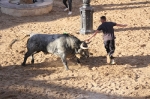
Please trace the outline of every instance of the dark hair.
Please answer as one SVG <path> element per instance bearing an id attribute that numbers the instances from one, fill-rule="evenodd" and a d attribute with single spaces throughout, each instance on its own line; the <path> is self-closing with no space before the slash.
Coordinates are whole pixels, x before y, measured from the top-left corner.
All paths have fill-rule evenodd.
<path id="1" fill-rule="evenodd" d="M 105 16 L 101 16 L 101 20 L 106 20 L 106 17 Z"/>

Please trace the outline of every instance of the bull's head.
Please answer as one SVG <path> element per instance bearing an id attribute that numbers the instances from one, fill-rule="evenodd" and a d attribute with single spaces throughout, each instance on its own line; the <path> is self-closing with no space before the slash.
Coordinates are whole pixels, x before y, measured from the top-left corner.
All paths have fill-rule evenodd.
<path id="1" fill-rule="evenodd" d="M 79 48 L 78 52 L 82 57 L 84 57 L 88 58 L 89 57 L 88 44 L 86 42 L 82 42 L 80 46 L 80 50 Z"/>

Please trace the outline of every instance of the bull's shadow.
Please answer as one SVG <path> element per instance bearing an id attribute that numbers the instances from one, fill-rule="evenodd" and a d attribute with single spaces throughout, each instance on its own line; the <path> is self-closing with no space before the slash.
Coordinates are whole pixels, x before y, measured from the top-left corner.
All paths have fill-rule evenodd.
<path id="1" fill-rule="evenodd" d="M 145 55 L 147 56 L 127 56 L 117 57 L 115 58 L 116 64 L 117 65 L 130 65 L 130 67 L 134 68 L 138 68 L 147 67 L 150 63 L 150 55 Z M 107 65 L 108 67 L 108 64 L 106 62 L 106 56 L 92 56 L 88 58 L 81 58 L 80 61 L 82 63 L 78 64 L 77 63 L 76 59 L 67 59 L 69 69 L 70 68 L 71 68 L 78 65 L 81 66 L 86 66 L 90 68 L 103 66 Z M 33 68 L 46 68 L 50 67 L 55 69 L 58 68 L 62 71 L 64 71 L 64 66 L 60 58 L 59 57 L 55 60 L 49 59 L 47 61 L 47 58 L 44 62 L 40 63 L 37 63 L 33 64 L 27 63 L 25 67 L 18 65 L 14 67 L 17 68 L 27 68 L 25 69 L 29 68 L 28 69 L 35 67 Z"/>
<path id="2" fill-rule="evenodd" d="M 76 76 L 68 75 L 64 77 L 57 75 L 55 80 L 54 78 L 52 82 L 51 79 L 44 79 L 44 77 L 50 77 L 51 74 L 54 73 L 56 74 L 60 72 L 60 70 L 54 70 L 51 68 L 49 69 L 48 67 L 52 67 L 56 65 L 61 66 L 62 66 L 61 70 L 63 70 L 63 66 L 60 59 L 59 58 L 55 60 L 45 60 L 45 62 L 41 63 L 37 63 L 33 65 L 27 65 L 26 67 L 22 67 L 15 65 L 3 67 L 0 70 L 0 82 L 1 80 L 0 87 L 0 99 L 50 99 L 149 99 L 150 97 L 150 96 L 144 96 L 140 97 L 140 96 L 133 97 L 129 96 L 125 96 L 114 94 L 103 93 L 94 91 L 87 90 L 82 87 L 78 86 L 80 87 L 73 86 L 73 82 L 71 86 L 58 83 L 59 81 L 65 81 L 67 82 L 76 81 Z M 150 62 L 149 60 L 150 56 L 146 56 L 127 56 L 121 57 L 116 59 L 118 63 L 118 64 L 122 65 L 126 64 L 135 65 L 137 64 L 137 67 L 143 67 L 147 66 Z M 96 57 L 95 58 L 94 56 L 87 59 L 81 58 L 81 64 L 82 66 L 86 65 L 90 67 L 100 66 L 105 64 L 106 58 L 102 56 Z M 69 66 L 73 66 L 69 63 L 73 60 L 68 60 L 69 64 Z M 25 87 L 21 87 L 18 91 L 18 86 L 27 86 Z M 38 77 L 42 78 L 42 80 L 38 78 L 39 79 L 32 79 L 36 77 L 37 78 Z M 84 78 L 82 77 L 84 76 L 80 75 L 78 76 L 83 78 L 82 79 Z M 38 89 L 43 90 L 38 92 Z M 36 88 L 37 90 L 31 90 Z M 57 82 L 57 83 L 54 83 L 54 81 Z M 64 96 L 68 96 L 67 98 Z M 69 72 L 69 73 L 73 74 L 70 72 Z M 40 93 L 44 92 L 43 93 L 43 94 Z"/>
<path id="3" fill-rule="evenodd" d="M 81 65 L 87 65 L 89 68 L 103 66 L 101 65 L 106 65 L 106 57 L 104 56 L 96 56 L 98 57 L 93 56 L 88 58 L 87 59 L 83 58 L 80 59 L 81 63 Z"/>
<path id="4" fill-rule="evenodd" d="M 115 58 L 116 64 L 117 65 L 130 65 L 130 67 L 134 68 L 138 68 L 147 67 L 150 63 L 150 55 L 145 55 L 147 56 L 127 56 L 117 57 Z M 82 63 L 78 64 L 77 65 L 77 61 L 74 59 L 67 59 L 69 69 L 70 68 L 72 68 L 72 66 L 80 65 L 81 66 L 88 66 L 90 68 L 103 66 L 107 65 L 108 67 L 108 64 L 106 62 L 106 57 L 104 56 L 92 56 L 88 58 L 81 58 L 80 61 Z M 57 60 L 45 60 L 45 61 L 41 63 L 29 64 L 26 65 L 26 68 L 34 67 L 37 68 L 41 68 L 45 67 L 45 68 L 49 67 L 56 68 L 61 68 L 59 69 L 64 70 L 64 67 L 62 62 L 60 58 L 57 58 Z"/>
<path id="5" fill-rule="evenodd" d="M 146 55 L 148 56 L 127 56 L 117 57 L 115 58 L 116 62 L 116 65 L 130 65 L 131 67 L 138 68 L 147 67 L 150 63 L 150 55 Z M 98 56 L 96 57 L 92 56 L 94 57 L 90 57 L 87 59 L 82 59 L 81 65 L 85 65 L 89 66 L 89 68 L 102 66 L 103 65 L 107 65 L 106 62 L 106 57 L 104 56 Z"/>
<path id="6" fill-rule="evenodd" d="M 122 95 L 103 93 L 94 91 L 86 90 L 81 87 L 78 87 L 60 84 L 58 83 L 54 83 L 53 81 L 49 81 L 50 79 L 45 80 L 47 79 L 41 80 L 42 79 L 35 80 L 31 78 L 39 76 L 42 78 L 41 76 L 46 77 L 44 76 L 48 76 L 52 73 L 57 73 L 56 71 L 50 70 L 39 69 L 39 68 L 43 68 L 43 66 L 47 66 L 45 61 L 45 63 L 38 63 L 34 65 L 31 65 L 31 67 L 28 66 L 22 69 L 22 67 L 18 66 L 8 66 L 4 67 L 1 69 L 0 70 L 1 73 L 0 78 L 1 83 L 0 84 L 0 99 L 149 99 L 149 96 L 144 96 L 140 97 L 140 96 L 135 97 L 127 96 L 120 96 Z M 57 77 L 60 75 L 57 75 L 56 79 L 52 79 L 57 82 L 62 80 L 64 81 L 68 81 L 76 78 L 71 76 L 66 78 L 61 77 Z M 95 57 L 94 59 L 100 60 L 98 59 L 103 59 L 103 57 L 99 57 L 97 58 Z M 20 87 L 19 91 L 18 88 L 18 86 L 27 86 L 25 87 Z M 43 91 L 38 91 L 38 89 L 42 90 Z M 93 60 L 89 61 L 92 62 Z M 43 94 L 40 93 L 44 92 L 43 93 Z"/>

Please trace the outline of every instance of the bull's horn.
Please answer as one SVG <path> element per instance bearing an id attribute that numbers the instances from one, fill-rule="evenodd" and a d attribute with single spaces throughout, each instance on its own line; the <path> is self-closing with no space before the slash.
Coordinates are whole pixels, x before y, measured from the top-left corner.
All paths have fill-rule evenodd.
<path id="1" fill-rule="evenodd" d="M 86 44 L 89 44 L 93 41 L 88 41 L 90 42 L 86 42 Z"/>
<path id="2" fill-rule="evenodd" d="M 88 49 L 88 47 L 83 47 L 83 42 L 80 46 L 81 49 Z"/>

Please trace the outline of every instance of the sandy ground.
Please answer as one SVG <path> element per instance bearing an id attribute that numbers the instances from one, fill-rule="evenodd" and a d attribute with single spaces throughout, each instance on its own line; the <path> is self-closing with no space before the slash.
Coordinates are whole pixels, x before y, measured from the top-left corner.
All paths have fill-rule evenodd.
<path id="1" fill-rule="evenodd" d="M 99 24 L 99 17 L 102 15 L 106 15 L 109 21 L 111 21 L 119 23 L 128 24 L 128 27 L 122 28 L 115 27 L 116 41 L 116 50 L 115 54 L 117 65 L 106 65 L 105 50 L 103 46 L 102 34 L 100 33 L 93 39 L 89 46 L 90 48 L 90 52 L 94 54 L 87 59 L 81 59 L 82 63 L 78 65 L 74 62 L 69 60 L 70 71 L 65 71 L 61 61 L 58 57 L 50 54 L 45 56 L 42 52 L 35 55 L 35 64 L 24 67 L 20 66 L 23 60 L 24 54 L 26 51 L 25 47 L 27 39 L 21 41 L 14 44 L 11 51 L 8 48 L 8 46 L 11 41 L 16 38 L 21 38 L 30 32 L 24 32 L 24 30 L 33 32 L 49 34 L 54 34 L 59 33 L 68 32 L 76 36 L 80 39 L 83 40 L 91 35 L 80 35 L 76 33 L 80 30 L 80 17 L 79 8 L 82 4 L 82 0 L 73 0 L 73 15 L 69 16 L 68 17 L 67 12 L 63 12 L 64 7 L 61 0 L 55 0 L 54 3 L 53 11 L 46 15 L 41 16 L 27 17 L 23 17 L 19 18 L 10 16 L 0 13 L 0 99 L 150 99 L 150 31 L 150 1 L 148 0 L 92 0 L 91 5 L 95 8 L 94 17 L 94 29 L 96 29 Z M 30 57 L 27 63 L 30 64 Z"/>

